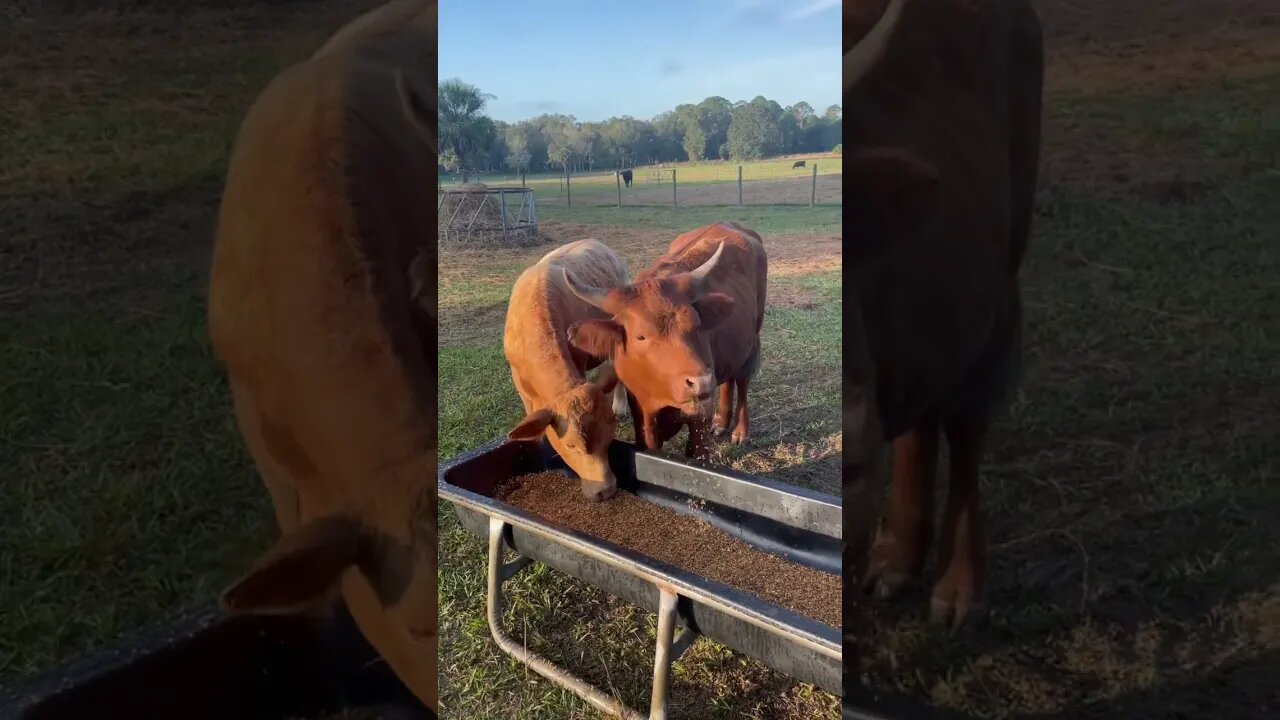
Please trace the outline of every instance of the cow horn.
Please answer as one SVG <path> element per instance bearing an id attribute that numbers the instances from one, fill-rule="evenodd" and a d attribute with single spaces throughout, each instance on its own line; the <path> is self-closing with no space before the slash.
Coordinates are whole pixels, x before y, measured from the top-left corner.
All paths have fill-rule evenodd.
<path id="1" fill-rule="evenodd" d="M 695 288 L 701 289 L 704 280 L 714 268 L 718 262 L 722 253 L 724 247 L 724 243 L 722 240 L 716 251 L 710 258 L 697 268 L 687 273 Z"/>
<path id="2" fill-rule="evenodd" d="M 585 302 L 605 312 L 609 312 L 605 305 L 606 303 L 607 291 L 592 286 L 580 285 L 565 268 L 561 268 L 565 284 L 573 294 Z"/>
<path id="3" fill-rule="evenodd" d="M 894 29 L 898 22 L 906 0 L 891 0 L 880 18 L 868 33 L 843 56 L 843 88 L 846 93 L 860 80 L 884 53 Z"/>

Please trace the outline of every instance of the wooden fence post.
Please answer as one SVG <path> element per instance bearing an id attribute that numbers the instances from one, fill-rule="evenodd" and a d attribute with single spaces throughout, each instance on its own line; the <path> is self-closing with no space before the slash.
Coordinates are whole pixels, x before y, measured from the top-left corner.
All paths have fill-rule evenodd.
<path id="1" fill-rule="evenodd" d="M 617 205 L 620 209 L 621 205 L 621 179 L 619 171 L 615 171 L 615 177 L 617 188 Z"/>
<path id="2" fill-rule="evenodd" d="M 738 194 L 738 207 L 743 205 L 742 193 L 743 181 L 743 168 L 741 164 L 739 164 L 737 170 Z"/>
<path id="3" fill-rule="evenodd" d="M 673 201 L 673 208 L 677 206 L 677 192 L 676 169 L 672 167 L 672 179 Z"/>
<path id="4" fill-rule="evenodd" d="M 811 197 L 809 207 L 812 208 L 815 206 L 816 192 L 817 163 L 815 162 L 812 167 Z"/>
<path id="5" fill-rule="evenodd" d="M 567 206 L 571 207 L 571 176 L 566 172 L 565 178 L 565 182 L 566 196 Z"/>

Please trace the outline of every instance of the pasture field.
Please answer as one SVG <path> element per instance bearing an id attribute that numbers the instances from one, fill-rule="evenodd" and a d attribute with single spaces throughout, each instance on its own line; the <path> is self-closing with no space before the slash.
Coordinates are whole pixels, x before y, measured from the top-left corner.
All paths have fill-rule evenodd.
<path id="1" fill-rule="evenodd" d="M 742 202 L 746 206 L 808 205 L 812 192 L 816 205 L 840 207 L 842 203 L 842 156 L 833 154 L 813 154 L 743 163 Z M 622 206 L 672 206 L 671 168 L 676 170 L 677 205 L 737 205 L 737 162 L 669 163 L 664 170 L 649 165 L 635 168 L 632 187 L 621 187 Z M 525 185 L 534 189 L 537 205 L 617 206 L 619 191 L 613 170 L 572 175 L 567 188 L 563 175 L 545 173 L 526 176 Z M 492 186 L 519 187 L 520 177 L 510 174 L 472 176 L 469 182 L 480 182 Z M 460 187 L 453 177 L 442 178 L 441 187 L 445 189 Z M 791 169 L 795 159 L 806 159 L 807 167 Z M 815 164 L 818 169 L 815 194 L 812 175 Z M 662 173 L 659 180 L 650 176 L 655 172 Z"/>
<path id="2" fill-rule="evenodd" d="M 922 596 L 877 608 L 867 682 L 986 717 L 1274 717 L 1280 707 L 1280 492 L 1274 455 L 1280 414 L 1277 237 L 1280 219 L 1280 18 L 1268 0 L 1040 1 L 1049 49 L 1042 193 L 1025 274 L 1027 369 L 1022 390 L 994 433 L 985 473 L 993 565 L 989 626 L 950 638 L 921 623 Z M 267 3 L 173 15 L 41 15 L 0 24 L 0 208 L 0 600 L 0 687 L 211 599 L 273 536 L 268 500 L 233 427 L 227 390 L 205 340 L 204 287 L 213 222 L 230 143 L 248 104 L 277 68 L 312 51 L 334 28 L 371 3 L 331 0 L 302 5 Z M 756 385 L 756 441 L 721 458 L 749 471 L 833 490 L 840 448 L 835 405 L 839 315 L 838 208 L 581 207 L 545 209 L 546 233 L 559 241 L 592 234 L 622 251 L 636 268 L 679 231 L 725 216 L 760 228 L 774 261 L 764 375 Z M 511 277 L 550 245 L 502 256 L 446 257 L 441 268 L 442 457 L 504 433 L 516 413 L 495 334 Z M 480 601 L 482 550 L 443 509 L 442 558 L 445 718 L 589 718 L 598 716 L 507 658 L 488 641 Z M 653 618 L 536 566 L 511 587 L 513 631 L 539 649 L 643 705 Z M 702 642 L 674 670 L 678 717 L 833 718 L 833 699 Z"/>

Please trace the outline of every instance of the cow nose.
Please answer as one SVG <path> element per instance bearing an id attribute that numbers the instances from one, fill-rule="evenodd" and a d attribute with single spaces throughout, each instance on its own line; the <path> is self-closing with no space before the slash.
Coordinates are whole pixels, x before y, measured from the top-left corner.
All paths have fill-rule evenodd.
<path id="1" fill-rule="evenodd" d="M 711 374 L 704 374 L 699 376 L 687 377 L 685 380 L 686 386 L 692 399 L 699 400 L 704 400 L 710 397 L 715 387 L 714 378 Z"/>
<path id="2" fill-rule="evenodd" d="M 584 496 L 588 501 L 595 502 L 599 502 L 610 499 L 616 494 L 616 485 L 612 484 L 583 483 L 582 490 Z"/>

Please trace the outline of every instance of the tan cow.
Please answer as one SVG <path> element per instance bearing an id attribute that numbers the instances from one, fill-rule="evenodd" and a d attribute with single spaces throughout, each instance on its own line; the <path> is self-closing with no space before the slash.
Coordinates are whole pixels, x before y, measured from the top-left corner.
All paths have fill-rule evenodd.
<path id="1" fill-rule="evenodd" d="M 586 381 L 584 372 L 602 363 L 568 343 L 568 328 L 578 322 L 606 317 L 600 310 L 576 297 L 563 281 L 565 271 L 598 287 L 609 288 L 627 284 L 628 272 L 624 261 L 602 242 L 590 238 L 566 244 L 547 253 L 538 262 L 521 273 L 513 287 L 504 330 L 504 351 L 511 369 L 514 385 L 524 404 L 527 416 L 507 435 L 514 440 L 535 441 L 545 437 L 558 454 L 581 477 L 583 494 L 590 500 L 603 500 L 615 494 L 616 480 L 608 464 L 608 447 L 614 436 L 616 417 L 627 414 L 626 394 L 611 365 L 605 363 L 594 382 Z"/>
<path id="2" fill-rule="evenodd" d="M 686 424 L 690 430 L 686 456 L 703 455 L 707 449 L 707 426 L 715 407 L 714 430 L 727 433 L 732 419 L 732 441 L 742 444 L 749 436 L 748 385 L 761 364 L 760 339 L 766 300 L 767 258 L 761 237 L 751 229 L 732 222 L 720 222 L 682 234 L 673 241 L 666 254 L 636 276 L 632 284 L 612 289 L 597 287 L 568 275 L 565 280 L 576 295 L 610 315 L 611 319 L 584 321 L 570 328 L 570 343 L 596 358 L 612 357 L 619 378 L 628 391 L 638 444 L 657 450 Z M 733 402 L 735 388 L 739 400 L 735 415 Z M 718 405 L 712 393 L 719 387 Z"/>
<path id="3" fill-rule="evenodd" d="M 407 687 L 434 711 L 437 703 L 437 531 L 436 306 L 433 210 L 421 197 L 433 184 L 437 151 L 435 116 L 436 3 L 422 0 L 400 0 L 369 13 L 342 29 L 314 56 L 283 71 L 260 95 L 242 123 L 231 160 L 218 220 L 210 280 L 208 319 L 213 346 L 228 374 L 238 426 L 272 498 L 282 538 L 222 595 L 225 608 L 234 612 L 324 612 L 340 591 L 357 625 Z"/>

